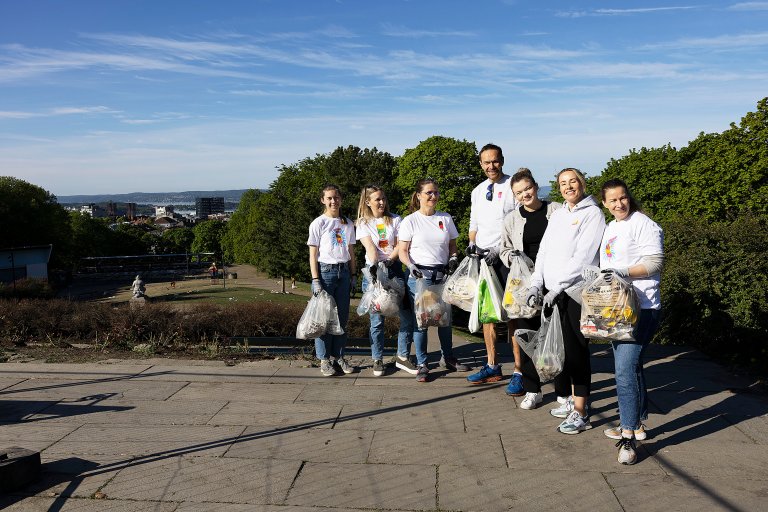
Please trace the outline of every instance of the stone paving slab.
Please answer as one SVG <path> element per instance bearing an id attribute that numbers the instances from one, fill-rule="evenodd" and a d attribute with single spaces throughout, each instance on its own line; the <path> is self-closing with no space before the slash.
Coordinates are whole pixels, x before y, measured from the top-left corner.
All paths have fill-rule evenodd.
<path id="1" fill-rule="evenodd" d="M 282 429 L 299 426 L 309 426 L 313 428 L 333 428 L 342 406 L 338 404 L 286 403 L 257 404 L 246 402 L 230 402 L 207 422 L 212 425 L 245 425 L 257 427 L 263 430 Z"/>
<path id="2" fill-rule="evenodd" d="M 487 469 L 506 467 L 503 450 L 499 436 L 492 434 L 475 434 L 444 432 L 401 432 L 377 431 L 372 444 L 368 461 L 372 463 L 398 464 L 439 465 L 445 464 L 478 467 Z"/>
<path id="3" fill-rule="evenodd" d="M 155 365 L 138 374 L 142 379 L 154 381 L 187 382 L 223 382 L 266 383 L 277 370 L 264 367 L 256 368 L 250 368 L 238 366 L 192 366 L 188 367 Z"/>
<path id="4" fill-rule="evenodd" d="M 382 405 L 387 406 L 401 404 L 409 404 L 428 405 L 432 404 L 461 405 L 478 402 L 489 403 L 493 406 L 500 406 L 510 398 L 504 394 L 505 384 L 493 384 L 482 386 L 467 385 L 448 389 L 421 384 L 414 382 L 412 386 L 393 386 L 381 387 L 383 391 Z"/>
<path id="5" fill-rule="evenodd" d="M 295 402 L 333 404 L 374 406 L 380 404 L 384 395 L 384 391 L 378 387 L 337 385 L 333 384 L 324 386 L 310 385 L 304 387 Z"/>
<path id="6" fill-rule="evenodd" d="M 7 388 L 23 382 L 27 378 L 18 378 L 0 377 L 0 391 Z M 2 397 L 2 394 L 0 394 L 0 397 Z"/>
<path id="7" fill-rule="evenodd" d="M 102 511 L 115 512 L 144 512 L 148 510 L 155 512 L 174 512 L 177 507 L 177 503 L 159 503 L 144 501 L 127 501 L 107 499 L 100 500 L 88 499 L 75 499 L 35 497 L 27 498 L 20 502 L 15 497 L 5 498 L 0 498 L 0 509 L 9 512 L 98 512 Z"/>
<path id="8" fill-rule="evenodd" d="M 768 481 L 750 480 L 731 477 L 718 478 L 706 477 L 642 475 L 631 475 L 616 473 L 607 473 L 604 478 L 614 491 L 616 497 L 624 510 L 640 510 L 644 512 L 668 512 L 672 509 L 676 512 L 727 511 L 752 511 L 765 510 L 766 490 L 768 486 Z M 651 489 L 654 497 L 664 497 L 664 499 L 653 499 L 648 495 Z"/>
<path id="9" fill-rule="evenodd" d="M 47 400 L 91 401 L 95 400 L 120 399 L 165 400 L 187 385 L 185 382 L 153 382 L 132 377 L 125 378 L 98 380 L 86 379 L 82 380 L 30 379 L 1 391 L 0 398 Z"/>
<path id="10" fill-rule="evenodd" d="M 746 434 L 724 416 L 708 416 L 696 414 L 678 416 L 652 416 L 646 424 L 651 427 L 648 431 L 649 439 L 653 440 L 658 446 L 667 446 L 684 444 L 695 450 L 698 443 L 702 441 L 706 442 L 750 444 L 755 444 L 755 440 Z"/>
<path id="11" fill-rule="evenodd" d="M 740 416 L 744 416 L 747 410 L 755 416 L 768 415 L 768 401 L 763 397 L 759 397 L 752 394 L 735 393 L 728 391 L 710 392 L 693 389 L 685 392 L 654 390 L 649 392 L 648 397 L 649 401 L 665 414 L 684 415 L 693 413 L 710 416 L 722 414 Z"/>
<path id="12" fill-rule="evenodd" d="M 309 367 L 298 367 L 288 366 L 277 369 L 274 373 L 268 380 L 269 384 L 295 384 L 308 385 L 319 384 L 350 385 L 354 385 L 356 381 L 358 373 L 339 375 L 338 376 L 326 377 L 321 374 L 319 367 L 315 368 Z"/>
<path id="13" fill-rule="evenodd" d="M 467 512 L 505 512 L 511 510 L 551 512 L 556 511 L 624 511 L 601 473 L 587 472 L 562 471 L 551 469 L 545 470 L 495 469 L 491 471 L 479 471 L 475 468 L 440 465 L 438 476 L 438 486 L 440 510 L 459 510 Z"/>
<path id="14" fill-rule="evenodd" d="M 228 401 L 239 401 L 257 403 L 278 403 L 295 401 L 304 388 L 304 385 L 296 384 L 270 384 L 220 383 L 190 383 L 172 396 L 171 400 L 187 401 L 194 402 L 199 400 Z"/>
<path id="15" fill-rule="evenodd" d="M 652 441 L 643 443 L 643 447 L 651 453 L 653 457 L 669 474 L 684 474 L 690 476 L 707 476 L 730 477 L 739 475 L 743 478 L 764 481 L 768 490 L 768 446 L 742 443 L 735 443 L 723 445 L 714 441 L 701 440 L 693 445 L 687 443 L 679 445 L 665 445 L 662 441 L 656 442 Z M 713 456 L 721 446 L 727 446 L 727 456 Z"/>
<path id="16" fill-rule="evenodd" d="M 0 448 L 15 446 L 19 446 L 37 451 L 41 451 L 57 442 L 79 428 L 81 424 L 59 425 L 48 425 L 35 422 L 33 423 L 20 423 L 16 424 L 0 425 Z"/>
<path id="17" fill-rule="evenodd" d="M 136 456 L 155 454 L 187 454 L 215 456 L 222 456 L 244 429 L 236 426 L 207 426 L 187 425 L 183 426 L 149 425 L 129 425 L 113 424 L 111 425 L 85 425 L 73 432 L 64 439 L 52 445 L 45 453 L 85 455 L 90 454 Z"/>
<path id="18" fill-rule="evenodd" d="M 302 463 L 298 461 L 270 460 L 257 465 L 249 459 L 206 457 L 175 457 L 167 459 L 138 464 L 125 468 L 101 490 L 110 498 L 135 500 L 272 504 L 282 503 Z"/>
<path id="19" fill-rule="evenodd" d="M 305 429 L 281 431 L 267 431 L 249 426 L 227 452 L 225 457 L 260 459 L 277 459 L 322 462 L 363 463 L 368 458 L 374 433 L 340 430 L 318 429 Z"/>
<path id="20" fill-rule="evenodd" d="M 756 443 L 764 445 L 768 445 L 768 414 L 755 417 L 749 416 L 740 416 L 732 413 L 725 418 L 736 427 L 740 431 L 746 435 Z"/>
<path id="21" fill-rule="evenodd" d="M 217 512 L 370 512 L 370 509 L 354 509 L 333 507 L 332 509 L 309 506 L 289 506 L 244 504 L 204 503 L 182 502 L 175 512 L 209 512 L 213 510 Z"/>
<path id="22" fill-rule="evenodd" d="M 0 377 L 11 375 L 15 378 L 27 378 L 61 380 L 82 380 L 86 381 L 97 380 L 105 380 L 113 378 L 123 378 L 133 376 L 146 370 L 152 366 L 142 361 L 138 364 L 114 364 L 92 363 L 85 365 L 78 363 L 4 363 L 0 365 Z"/>
<path id="23" fill-rule="evenodd" d="M 50 407 L 58 402 L 57 400 L 35 400 L 13 399 L 0 395 L 0 423 L 18 423 L 26 420 L 33 415 Z"/>
<path id="24" fill-rule="evenodd" d="M 372 407 L 345 405 L 342 410 L 334 429 L 367 431 L 365 430 L 412 432 L 434 432 L 439 431 L 463 433 L 465 428 L 462 408 L 452 407 L 447 407 L 441 404 L 420 406 L 406 405 Z"/>
<path id="25" fill-rule="evenodd" d="M 52 405 L 42 412 L 29 416 L 29 421 L 40 421 L 62 423 L 76 422 L 77 423 L 103 424 L 121 423 L 125 424 L 168 425 L 205 425 L 228 403 L 224 401 L 196 401 L 192 403 L 177 401 L 137 400 L 105 400 L 93 404 L 72 402 L 65 402 Z"/>
<path id="26" fill-rule="evenodd" d="M 423 466 L 372 464 L 325 464 L 312 462 L 305 464 L 285 500 L 285 504 L 324 507 L 347 507 L 367 509 L 432 510 L 436 509 L 436 468 L 431 466 Z"/>

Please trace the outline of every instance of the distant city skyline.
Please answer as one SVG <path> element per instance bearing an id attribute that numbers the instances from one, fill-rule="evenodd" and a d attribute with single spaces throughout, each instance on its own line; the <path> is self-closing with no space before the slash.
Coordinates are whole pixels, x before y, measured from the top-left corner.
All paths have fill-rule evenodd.
<path id="1" fill-rule="evenodd" d="M 350 2 L 346 0 L 233 0 L 228 2 L 44 0 L 0 1 L 0 172 L 40 186 L 58 196 L 172 190 L 182 183 L 189 189 L 267 189 L 280 168 L 343 146 L 374 147 L 398 156 L 434 134 L 503 146 L 508 169 L 529 166 L 540 183 L 547 183 L 558 168 L 575 165 L 591 175 L 600 174 L 608 161 L 639 147 L 684 146 L 701 132 L 723 132 L 767 95 L 768 1 L 644 2 L 527 2 L 516 0 Z"/>

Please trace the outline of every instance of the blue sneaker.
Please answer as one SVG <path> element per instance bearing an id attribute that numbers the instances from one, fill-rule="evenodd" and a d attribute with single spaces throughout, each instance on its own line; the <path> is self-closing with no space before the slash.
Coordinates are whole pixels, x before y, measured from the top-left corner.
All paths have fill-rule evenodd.
<path id="1" fill-rule="evenodd" d="M 486 364 L 478 372 L 467 377 L 467 381 L 472 384 L 481 384 L 495 382 L 499 381 L 503 379 L 502 371 L 500 366 L 495 369 Z"/>
<path id="2" fill-rule="evenodd" d="M 517 397 L 525 395 L 522 382 L 522 374 L 520 373 L 514 372 L 507 387 L 506 392 L 507 395 Z"/>

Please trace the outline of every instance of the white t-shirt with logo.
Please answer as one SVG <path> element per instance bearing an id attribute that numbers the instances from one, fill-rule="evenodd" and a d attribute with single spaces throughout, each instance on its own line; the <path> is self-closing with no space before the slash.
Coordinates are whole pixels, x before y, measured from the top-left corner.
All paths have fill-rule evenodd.
<path id="1" fill-rule="evenodd" d="M 614 220 L 609 223 L 603 235 L 600 247 L 600 268 L 627 268 L 640 263 L 643 256 L 663 254 L 663 232 L 659 225 L 644 214 L 636 211 L 624 220 L 620 221 Z M 659 287 L 661 274 L 656 274 L 643 278 L 629 278 L 638 296 L 641 309 L 657 309 L 661 308 Z"/>
<path id="2" fill-rule="evenodd" d="M 399 230 L 399 240 L 410 242 L 409 257 L 413 263 L 428 266 L 438 266 L 447 264 L 449 257 L 449 241 L 458 238 L 458 232 L 450 214 L 443 212 L 436 212 L 429 217 L 417 211 L 403 218 Z"/>
<path id="3" fill-rule="evenodd" d="M 387 260 L 394 250 L 397 242 L 399 229 L 402 219 L 400 216 L 392 214 L 390 218 L 390 224 L 384 223 L 384 218 L 372 218 L 366 221 L 358 219 L 356 228 L 357 240 L 360 241 L 366 237 L 370 237 L 377 250 L 377 260 L 382 261 Z M 373 262 L 368 261 L 366 256 L 366 263 L 370 266 Z"/>
<path id="4" fill-rule="evenodd" d="M 309 236 L 306 245 L 318 247 L 318 261 L 321 263 L 333 264 L 346 262 L 350 260 L 349 246 L 356 243 L 353 223 L 348 219 L 343 219 L 347 222 L 342 223 L 342 218 L 333 218 L 325 215 L 321 215 L 312 221 L 309 227 Z"/>
<path id="5" fill-rule="evenodd" d="M 517 204 L 510 185 L 510 176 L 504 174 L 499 182 L 494 184 L 489 178 L 475 187 L 470 196 L 471 203 L 469 231 L 476 231 L 475 243 L 479 248 L 488 249 L 499 246 L 503 229 L 503 220 L 507 213 L 514 210 Z M 487 199 L 487 192 L 491 192 L 490 196 L 491 200 Z"/>

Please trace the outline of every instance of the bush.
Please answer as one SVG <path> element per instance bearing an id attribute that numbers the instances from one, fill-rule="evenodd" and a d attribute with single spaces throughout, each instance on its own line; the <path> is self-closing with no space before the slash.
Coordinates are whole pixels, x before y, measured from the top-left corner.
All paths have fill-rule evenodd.
<path id="1" fill-rule="evenodd" d="M 48 282 L 42 279 L 25 279 L 18 279 L 13 283 L 0 283 L 0 298 L 50 298 L 54 296 L 55 292 Z"/>
<path id="2" fill-rule="evenodd" d="M 723 362 L 746 364 L 764 370 L 768 349 L 768 267 L 768 215 L 743 215 L 733 220 L 714 222 L 708 222 L 700 218 L 684 217 L 664 222 L 666 260 L 662 278 L 662 298 L 665 317 L 656 339 L 663 343 L 691 345 L 701 349 Z"/>

